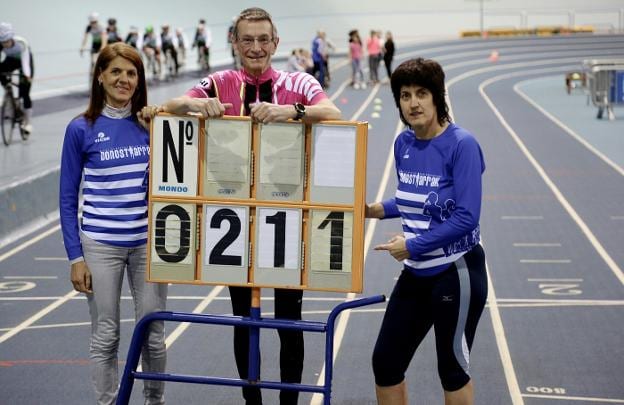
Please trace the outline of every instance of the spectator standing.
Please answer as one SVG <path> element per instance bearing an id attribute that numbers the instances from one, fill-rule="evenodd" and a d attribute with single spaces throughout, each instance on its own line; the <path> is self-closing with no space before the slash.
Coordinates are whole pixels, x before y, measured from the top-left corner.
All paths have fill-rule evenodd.
<path id="1" fill-rule="evenodd" d="M 304 65 L 301 62 L 300 49 L 293 49 L 288 59 L 286 67 L 286 72 L 304 72 L 306 69 Z"/>
<path id="2" fill-rule="evenodd" d="M 377 31 L 371 29 L 369 38 L 367 40 L 367 49 L 369 64 L 369 77 L 371 84 L 375 84 L 379 82 L 378 73 L 378 69 L 381 58 L 381 46 Z"/>
<path id="3" fill-rule="evenodd" d="M 313 74 L 317 79 L 323 88 L 327 87 L 326 86 L 325 79 L 325 59 L 323 54 L 325 51 L 326 44 L 324 38 L 325 34 L 322 30 L 318 30 L 316 36 L 312 42 L 312 58 L 314 65 L 313 70 Z"/>
<path id="4" fill-rule="evenodd" d="M 385 39 L 383 57 L 386 70 L 387 74 L 387 79 L 389 83 L 391 77 L 392 71 L 392 62 L 394 57 L 395 51 L 395 47 L 391 31 L 387 31 Z"/>
<path id="5" fill-rule="evenodd" d="M 362 64 L 363 50 L 362 43 L 361 39 L 357 30 L 353 30 L 349 32 L 349 54 L 351 62 L 352 72 L 352 86 L 356 89 L 366 89 L 366 84 L 361 64 Z"/>

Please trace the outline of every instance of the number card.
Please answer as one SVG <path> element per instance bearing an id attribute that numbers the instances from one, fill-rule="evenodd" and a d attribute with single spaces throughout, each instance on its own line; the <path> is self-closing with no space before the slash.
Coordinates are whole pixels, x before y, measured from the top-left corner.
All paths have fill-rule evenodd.
<path id="1" fill-rule="evenodd" d="M 278 208 L 259 208 L 257 210 L 256 233 L 256 260 L 254 272 L 254 283 L 261 284 L 269 284 L 277 286 L 299 286 L 301 282 L 301 227 L 302 213 L 300 209 Z"/>
<path id="2" fill-rule="evenodd" d="M 303 200 L 304 178 L 304 156 L 305 152 L 304 137 L 304 124 L 270 124 L 260 126 L 259 181 L 257 187 L 257 198 L 266 200 L 299 201 Z"/>
<path id="3" fill-rule="evenodd" d="M 197 196 L 198 176 L 198 159 L 199 117 L 156 116 L 153 121 L 151 144 L 152 161 L 151 174 L 151 194 L 155 196 L 174 196 L 193 197 Z"/>
<path id="4" fill-rule="evenodd" d="M 318 202 L 353 204 L 354 200 L 354 195 L 356 160 L 356 142 L 357 128 L 350 126 L 338 126 L 320 124 L 312 126 L 312 148 L 310 200 Z"/>
<path id="5" fill-rule="evenodd" d="M 205 118 L 162 114 L 156 117 L 152 125 L 150 163 L 148 251 L 148 281 L 243 286 L 255 288 L 284 288 L 341 292 L 361 292 L 363 288 L 364 217 L 366 189 L 367 122 L 326 121 L 310 125 L 298 121 L 264 124 L 254 122 L 248 117 Z"/>
<path id="6" fill-rule="evenodd" d="M 251 138 L 251 120 L 244 120 L 212 119 L 206 121 L 205 163 L 203 195 L 222 198 L 250 198 Z"/>
<path id="7" fill-rule="evenodd" d="M 203 207 L 203 229 L 202 252 L 203 260 L 201 274 L 202 281 L 214 283 L 228 283 L 245 284 L 248 280 L 248 250 L 249 246 L 248 239 L 249 207 L 212 205 L 206 204 Z"/>
<path id="8" fill-rule="evenodd" d="M 308 286 L 316 288 L 350 288 L 351 280 L 353 245 L 352 241 L 353 229 L 353 212 L 330 211 L 324 210 L 311 210 L 311 221 L 309 242 L 310 250 L 310 264 Z"/>
<path id="9" fill-rule="evenodd" d="M 191 282 L 195 280 L 196 254 L 195 243 L 196 225 L 195 204 L 189 204 L 154 202 L 151 208 L 151 230 L 150 234 L 152 241 L 150 253 L 150 279 L 155 280 L 187 281 Z"/>

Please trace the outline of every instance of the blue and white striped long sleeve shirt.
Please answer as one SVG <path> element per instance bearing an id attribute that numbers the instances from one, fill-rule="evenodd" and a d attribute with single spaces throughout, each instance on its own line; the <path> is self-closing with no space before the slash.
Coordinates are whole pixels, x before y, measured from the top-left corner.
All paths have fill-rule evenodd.
<path id="1" fill-rule="evenodd" d="M 123 119 L 100 116 L 91 127 L 83 116 L 70 122 L 66 130 L 61 161 L 60 204 L 60 215 L 65 247 L 70 261 L 81 256 L 82 252 L 79 233 L 81 230 L 87 237 L 102 243 L 123 247 L 135 247 L 147 243 L 147 170 L 149 159 L 149 133 L 139 125 L 134 117 L 122 118 Z M 79 196 L 81 182 L 84 201 L 81 227 L 78 221 Z"/>
<path id="2" fill-rule="evenodd" d="M 430 140 L 419 140 L 411 130 L 406 130 L 397 137 L 394 146 L 395 163 L 398 179 L 398 185 L 395 197 L 383 202 L 385 218 L 401 217 L 403 231 L 410 257 L 404 261 L 404 267 L 417 275 L 427 276 L 437 274 L 443 271 L 453 262 L 475 246 L 480 240 L 479 222 L 481 203 L 482 185 L 481 178 L 485 167 L 482 152 L 474 136 L 470 133 L 454 124 L 450 124 L 442 134 Z"/>

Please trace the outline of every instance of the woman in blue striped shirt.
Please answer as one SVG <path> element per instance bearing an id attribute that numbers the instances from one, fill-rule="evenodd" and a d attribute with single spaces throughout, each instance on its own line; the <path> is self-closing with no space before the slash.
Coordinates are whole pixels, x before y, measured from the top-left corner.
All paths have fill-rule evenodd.
<path id="1" fill-rule="evenodd" d="M 451 122 L 445 98 L 444 72 L 436 61 L 419 58 L 403 62 L 391 75 L 391 86 L 400 117 L 408 128 L 397 136 L 394 145 L 395 166 L 398 180 L 395 198 L 366 206 L 366 216 L 370 218 L 401 218 L 403 233 L 374 248 L 390 252 L 393 258 L 403 263 L 403 270 L 390 297 L 373 354 L 373 369 L 375 376 L 377 397 L 380 404 L 407 404 L 405 373 L 416 350 L 433 325 L 435 333 L 439 375 L 444 389 L 445 404 L 472 404 L 474 400 L 469 367 L 469 355 L 476 329 L 487 295 L 487 281 L 484 252 L 480 244 L 479 220 L 481 205 L 481 177 L 485 167 L 481 150 L 474 135 Z"/>
<path id="2" fill-rule="evenodd" d="M 90 357 L 92 368 L 92 379 L 98 404 L 113 404 L 117 398 L 118 380 L 118 352 L 120 329 L 120 301 L 123 278 L 126 271 L 134 303 L 136 320 L 149 313 L 165 309 L 167 288 L 166 284 L 146 283 L 147 183 L 149 155 L 149 134 L 139 121 L 137 114 L 147 103 L 146 83 L 142 59 L 134 48 L 124 43 L 115 43 L 102 49 L 95 64 L 89 106 L 85 112 L 70 122 L 66 130 L 62 153 L 60 183 L 60 216 L 65 247 L 71 266 L 71 281 L 75 290 L 86 293 L 91 317 Z M 144 371 L 164 371 L 166 358 L 164 339 L 164 323 L 152 322 L 142 353 Z M 164 382 L 144 381 L 145 404 L 164 404 Z M 79 197 L 82 182 L 82 222 L 78 220 Z"/>

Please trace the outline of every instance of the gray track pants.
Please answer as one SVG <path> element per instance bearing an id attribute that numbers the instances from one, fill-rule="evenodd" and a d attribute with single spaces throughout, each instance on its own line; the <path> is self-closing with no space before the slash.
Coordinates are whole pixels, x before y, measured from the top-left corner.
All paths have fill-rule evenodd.
<path id="1" fill-rule="evenodd" d="M 167 290 L 167 284 L 146 283 L 146 246 L 127 248 L 113 246 L 97 242 L 81 234 L 85 261 L 92 274 L 92 294 L 87 294 L 92 326 L 90 348 L 91 372 L 98 405 L 109 405 L 116 401 L 119 381 L 118 372 L 118 352 L 120 332 L 120 300 L 123 277 L 126 269 L 137 321 L 150 312 L 165 310 Z M 146 341 L 142 349 L 142 363 L 143 371 L 164 371 L 166 362 L 166 351 L 164 341 L 164 322 L 152 322 Z M 145 405 L 164 404 L 164 382 L 144 380 Z"/>

